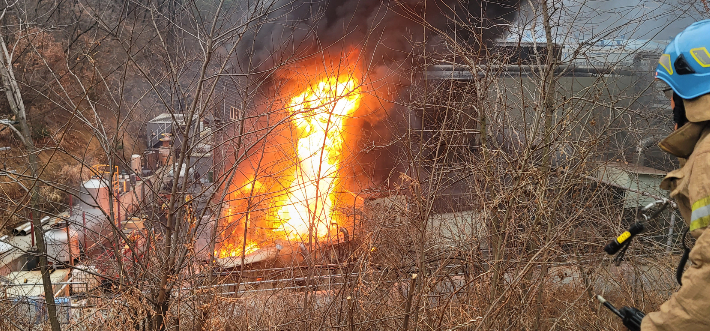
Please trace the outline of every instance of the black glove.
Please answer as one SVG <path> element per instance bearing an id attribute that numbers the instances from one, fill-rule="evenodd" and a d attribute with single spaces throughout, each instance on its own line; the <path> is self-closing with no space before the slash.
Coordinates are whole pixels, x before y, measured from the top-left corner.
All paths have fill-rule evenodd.
<path id="1" fill-rule="evenodd" d="M 636 308 L 623 306 L 619 311 L 624 317 L 622 321 L 624 325 L 631 331 L 640 331 L 641 324 L 642 320 L 645 316 L 645 314 Z"/>

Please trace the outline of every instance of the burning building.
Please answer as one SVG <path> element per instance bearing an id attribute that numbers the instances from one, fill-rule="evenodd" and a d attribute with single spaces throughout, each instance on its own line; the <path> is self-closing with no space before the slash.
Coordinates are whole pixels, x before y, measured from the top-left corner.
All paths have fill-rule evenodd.
<path id="1" fill-rule="evenodd" d="M 267 247 L 305 246 L 308 251 L 340 241 L 354 232 L 353 205 L 362 204 L 366 189 L 387 187 L 391 176 L 399 166 L 396 159 L 398 146 L 386 143 L 398 134 L 397 127 L 382 125 L 390 112 L 398 106 L 400 95 L 410 84 L 410 73 L 422 60 L 415 55 L 418 48 L 437 50 L 446 36 L 455 34 L 473 45 L 486 45 L 504 29 L 500 23 L 514 19 L 518 9 L 518 0 L 490 3 L 450 1 L 426 3 L 415 1 L 352 1 L 337 2 L 278 2 L 272 15 L 278 23 L 255 26 L 247 38 L 254 41 L 240 50 L 240 72 L 259 72 L 240 83 L 257 85 L 253 98 L 237 97 L 225 92 L 225 102 L 218 119 L 226 125 L 215 145 L 222 146 L 216 157 L 226 160 L 214 176 L 230 183 L 223 200 L 218 225 L 220 237 L 214 254 L 219 258 L 239 258 Z M 487 27 L 475 31 L 456 26 Z M 399 117 L 400 126 L 406 128 L 407 120 Z"/>

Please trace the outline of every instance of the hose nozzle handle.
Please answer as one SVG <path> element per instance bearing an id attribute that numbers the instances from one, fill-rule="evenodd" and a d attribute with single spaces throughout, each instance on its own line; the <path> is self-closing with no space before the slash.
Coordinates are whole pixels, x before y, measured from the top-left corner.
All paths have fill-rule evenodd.
<path id="1" fill-rule="evenodd" d="M 617 253 L 624 245 L 624 244 L 630 240 L 636 235 L 644 231 L 644 226 L 642 222 L 638 222 L 633 224 L 629 229 L 610 242 L 604 247 L 604 251 L 608 253 L 609 255 L 613 255 Z"/>

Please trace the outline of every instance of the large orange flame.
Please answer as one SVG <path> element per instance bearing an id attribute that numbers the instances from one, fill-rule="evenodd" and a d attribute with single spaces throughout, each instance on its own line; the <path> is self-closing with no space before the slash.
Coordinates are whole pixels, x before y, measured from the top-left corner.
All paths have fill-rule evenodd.
<path id="1" fill-rule="evenodd" d="M 253 241 L 247 241 L 247 243 L 244 247 L 240 244 L 237 244 L 233 242 L 223 243 L 220 247 L 215 253 L 215 256 L 219 258 L 236 257 L 241 256 L 244 249 L 245 255 L 250 254 L 254 252 L 260 248 L 257 243 Z"/>
<path id="2" fill-rule="evenodd" d="M 225 227 L 222 234 L 223 239 L 215 253 L 218 258 L 241 257 L 243 249 L 245 254 L 252 253 L 259 249 L 259 243 L 269 238 L 247 238 L 246 245 L 243 244 L 244 230 L 237 225 L 247 219 L 250 223 L 259 222 L 258 218 L 269 223 L 261 229 L 270 229 L 270 239 L 279 238 L 306 241 L 310 239 L 327 237 L 333 223 L 342 224 L 342 216 L 338 214 L 335 207 L 336 197 L 335 189 L 340 185 L 340 168 L 343 157 L 343 123 L 360 106 L 361 92 L 358 80 L 350 75 L 327 76 L 308 86 L 299 94 L 291 98 L 286 108 L 291 119 L 294 146 L 293 157 L 295 164 L 286 173 L 286 183 L 281 183 L 281 188 L 274 189 L 274 185 L 266 185 L 252 178 L 233 192 L 234 198 L 224 213 Z M 272 191 L 268 211 L 264 213 L 254 212 L 251 220 L 252 211 L 248 210 L 244 214 L 244 198 L 261 194 L 269 195 L 266 191 Z"/>
<path id="3" fill-rule="evenodd" d="M 343 121 L 358 108 L 361 98 L 361 92 L 356 79 L 348 75 L 335 77 L 327 77 L 310 86 L 300 94 L 292 98 L 288 108 L 291 115 L 298 139 L 296 147 L 297 164 L 293 172 L 293 177 L 285 204 L 278 210 L 278 217 L 281 222 L 281 228 L 288 238 L 305 240 L 310 234 L 312 238 L 326 236 L 331 225 L 339 221 L 334 208 L 335 197 L 334 190 L 338 183 L 343 143 Z"/>

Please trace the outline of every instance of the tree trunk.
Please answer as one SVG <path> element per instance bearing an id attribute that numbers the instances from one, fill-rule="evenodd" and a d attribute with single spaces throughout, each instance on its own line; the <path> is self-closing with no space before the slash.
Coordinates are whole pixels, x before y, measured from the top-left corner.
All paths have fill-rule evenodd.
<path id="1" fill-rule="evenodd" d="M 21 94 L 13 73 L 11 59 L 7 50 L 4 38 L 0 35 L 0 63 L 0 75 L 10 107 L 16 119 L 20 126 L 20 139 L 27 150 L 31 174 L 35 181 L 31 188 L 31 201 L 30 210 L 37 210 L 37 204 L 39 197 L 37 178 L 38 168 L 38 161 L 37 152 L 32 140 L 31 131 L 27 122 L 25 109 Z M 39 256 L 40 267 L 48 315 L 52 330 L 57 331 L 61 330 L 56 313 L 56 308 L 51 280 L 48 270 L 48 264 L 44 239 L 44 233 L 41 222 L 42 217 L 39 215 L 31 220 L 34 227 L 34 234 L 37 246 L 37 252 Z"/>
<path id="2" fill-rule="evenodd" d="M 544 176 L 541 195 L 544 199 L 546 193 L 544 190 L 548 185 L 549 178 L 551 157 L 554 150 L 551 145 L 552 143 L 553 131 L 555 130 L 553 121 L 555 112 L 554 99 L 556 91 L 556 79 L 555 72 L 557 64 L 557 60 L 555 57 L 555 46 L 552 34 L 552 28 L 550 20 L 549 5 L 547 0 L 541 0 L 541 4 L 544 32 L 545 30 L 547 52 L 544 73 L 544 86 L 542 91 L 543 105 L 545 120 L 543 138 L 544 136 L 543 163 L 541 169 Z M 537 303 L 536 308 L 535 320 L 533 326 L 533 330 L 538 330 L 542 328 L 541 322 L 542 304 L 542 289 L 549 270 L 549 264 L 547 263 L 547 254 L 543 254 L 542 263 L 536 291 L 535 299 Z M 537 230 L 542 232 L 544 211 L 541 209 L 535 221 Z M 544 240 L 549 240 L 552 233 L 552 225 L 548 219 L 546 226 Z M 534 248 L 539 249 L 539 246 L 533 241 Z"/>

